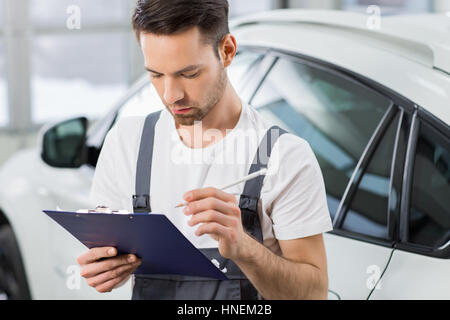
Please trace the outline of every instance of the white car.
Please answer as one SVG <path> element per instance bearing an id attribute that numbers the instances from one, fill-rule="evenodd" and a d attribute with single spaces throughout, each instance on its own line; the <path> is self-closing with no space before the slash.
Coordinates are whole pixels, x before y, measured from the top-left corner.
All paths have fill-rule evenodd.
<path id="1" fill-rule="evenodd" d="M 328 266 L 330 299 L 450 299 L 450 18 L 444 15 L 402 16 L 383 17 L 375 30 L 368 22 L 369 17 L 363 14 L 333 11 L 277 10 L 240 18 L 232 22 L 232 31 L 238 40 L 239 53 L 228 73 L 241 97 L 283 127 L 307 140 L 316 154 L 325 180 L 328 204 L 335 229 L 325 235 Z M 73 119 L 45 128 L 40 137 L 39 148 L 18 152 L 0 170 L 0 295 L 4 298 L 64 299 L 130 299 L 131 282 L 109 294 L 99 294 L 79 278 L 76 257 L 87 249 L 41 211 L 58 208 L 69 210 L 91 207 L 88 196 L 96 163 L 105 135 L 118 118 L 134 115 L 144 115 L 164 107 L 145 76 L 129 92 L 105 117 L 92 123 L 84 118 Z"/>

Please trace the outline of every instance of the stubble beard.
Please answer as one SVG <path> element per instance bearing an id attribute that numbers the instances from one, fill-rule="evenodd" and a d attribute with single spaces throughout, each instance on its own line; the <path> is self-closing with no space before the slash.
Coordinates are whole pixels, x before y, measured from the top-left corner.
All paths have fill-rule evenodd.
<path id="1" fill-rule="evenodd" d="M 210 94 L 208 96 L 205 104 L 202 108 L 197 104 L 189 105 L 184 107 L 193 108 L 188 114 L 184 115 L 176 114 L 172 114 L 175 120 L 176 124 L 184 126 L 193 126 L 197 122 L 202 121 L 216 106 L 223 96 L 226 88 L 228 78 L 226 72 L 224 68 L 220 67 L 218 79 Z"/>

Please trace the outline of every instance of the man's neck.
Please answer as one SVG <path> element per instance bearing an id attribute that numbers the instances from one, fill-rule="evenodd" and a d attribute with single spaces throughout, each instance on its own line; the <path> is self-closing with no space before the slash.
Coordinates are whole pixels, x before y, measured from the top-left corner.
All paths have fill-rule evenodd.
<path id="1" fill-rule="evenodd" d="M 192 148 L 204 148 L 216 143 L 223 139 L 229 131 L 235 128 L 239 120 L 242 110 L 242 104 L 241 100 L 230 83 L 228 82 L 225 92 L 221 99 L 217 104 L 207 115 L 202 121 L 192 126 L 188 126 L 176 125 L 180 138 L 187 147 Z"/>

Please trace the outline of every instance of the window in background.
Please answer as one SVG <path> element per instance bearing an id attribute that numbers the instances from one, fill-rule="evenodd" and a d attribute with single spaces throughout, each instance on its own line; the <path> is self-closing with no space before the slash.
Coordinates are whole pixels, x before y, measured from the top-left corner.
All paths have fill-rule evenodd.
<path id="1" fill-rule="evenodd" d="M 431 127 L 422 122 L 416 150 L 411 198 L 411 204 L 409 220 L 409 242 L 433 248 L 437 248 L 447 243 L 450 239 L 450 138 L 444 136 Z"/>
<path id="2" fill-rule="evenodd" d="M 308 66 L 302 63 L 286 60 L 279 60 L 267 77 L 261 88 L 251 103 L 261 112 L 263 116 L 307 141 L 310 145 L 316 156 L 322 172 L 326 188 L 328 205 L 332 217 L 334 217 L 341 199 L 358 162 L 377 126 L 390 105 L 390 100 L 367 88 L 357 84 L 353 81 L 326 71 Z"/>
<path id="3" fill-rule="evenodd" d="M 6 19 L 5 15 L 6 9 L 5 2 L 7 1 L 3 0 L 0 0 L 0 30 L 4 30 L 4 24 Z"/>
<path id="4" fill-rule="evenodd" d="M 244 84 L 245 77 L 249 72 L 252 67 L 264 57 L 264 55 L 258 52 L 246 51 L 239 51 L 235 57 L 232 63 L 227 70 L 227 74 L 229 78 L 231 83 L 235 89 L 239 91 Z"/>
<path id="5" fill-rule="evenodd" d="M 432 2 L 429 0 L 344 0 L 342 6 L 344 10 L 353 11 L 365 12 L 369 6 L 375 5 L 381 7 L 381 15 L 386 15 L 400 13 L 420 13 L 427 12 L 431 11 L 432 7 Z"/>
<path id="6" fill-rule="evenodd" d="M 65 118 L 76 115 L 98 116 L 104 114 L 126 91 L 128 87 L 129 57 L 128 50 L 130 37 L 128 32 L 100 34 L 48 35 L 35 37 L 32 43 L 32 76 L 31 80 L 32 88 L 32 119 L 34 123 L 40 123 L 53 119 Z"/>
<path id="7" fill-rule="evenodd" d="M 136 42 L 131 31 L 131 1 L 125 0 L 29 0 L 30 8 L 30 19 L 35 36 L 31 38 L 31 86 L 32 122 L 38 124 L 51 120 L 82 115 L 93 117 L 102 115 L 113 106 L 127 90 L 132 80 L 132 64 Z"/>
<path id="8" fill-rule="evenodd" d="M 147 84 L 126 102 L 119 110 L 118 119 L 128 117 L 140 116 L 144 116 L 149 114 L 160 110 L 165 108 L 154 86 L 151 85 L 150 78 Z"/>
<path id="9" fill-rule="evenodd" d="M 65 28 L 68 20 L 73 14 L 79 13 L 81 24 L 81 29 L 85 26 L 119 24 L 129 24 L 131 20 L 131 16 L 129 7 L 130 1 L 126 0 L 30 0 L 30 8 L 31 20 L 34 26 L 41 27 L 61 27 Z"/>
<path id="10" fill-rule="evenodd" d="M 229 14 L 230 18 L 251 13 L 255 13 L 255 12 L 271 10 L 273 6 L 273 0 L 244 0 L 246 1 L 238 0 L 229 0 L 229 7 L 230 5 Z"/>

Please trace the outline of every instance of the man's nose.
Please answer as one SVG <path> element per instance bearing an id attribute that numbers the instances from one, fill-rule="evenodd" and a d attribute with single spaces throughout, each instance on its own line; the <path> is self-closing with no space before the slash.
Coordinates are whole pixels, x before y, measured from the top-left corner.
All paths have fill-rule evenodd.
<path id="1" fill-rule="evenodd" d="M 165 83 L 164 94 L 164 98 L 167 104 L 171 105 L 184 98 L 184 91 L 181 86 L 178 85 L 176 80 L 168 78 L 166 78 Z"/>

